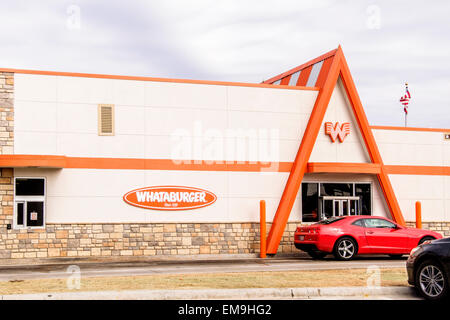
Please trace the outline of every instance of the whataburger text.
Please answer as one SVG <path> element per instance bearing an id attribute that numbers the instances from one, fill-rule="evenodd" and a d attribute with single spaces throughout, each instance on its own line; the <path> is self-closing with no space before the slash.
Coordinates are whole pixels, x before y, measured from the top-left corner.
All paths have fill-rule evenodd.
<path id="1" fill-rule="evenodd" d="M 162 192 L 144 191 L 137 191 L 136 194 L 137 200 L 139 203 L 146 202 L 167 202 L 171 203 L 178 202 L 185 202 L 189 203 L 196 202 L 205 203 L 207 202 L 206 197 L 206 192 L 168 192 L 160 191 Z"/>
<path id="2" fill-rule="evenodd" d="M 179 186 L 155 186 L 153 187 L 147 187 L 133 190 L 125 194 L 123 198 L 126 203 L 138 207 L 157 210 L 185 210 L 201 208 L 210 205 L 215 202 L 217 198 L 215 194 L 209 191 L 193 187 Z"/>

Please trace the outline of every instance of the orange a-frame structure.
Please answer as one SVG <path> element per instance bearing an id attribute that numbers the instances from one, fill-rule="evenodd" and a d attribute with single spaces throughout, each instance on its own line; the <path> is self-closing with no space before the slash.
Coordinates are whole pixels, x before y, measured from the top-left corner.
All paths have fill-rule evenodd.
<path id="1" fill-rule="evenodd" d="M 361 173 L 368 172 L 365 166 L 372 167 L 376 164 L 379 169 L 376 174 L 389 210 L 394 221 L 400 224 L 406 225 L 403 217 L 375 140 L 371 130 L 350 72 L 340 45 L 336 50 L 331 51 L 311 61 L 289 71 L 265 81 L 266 84 L 290 84 L 295 81 L 292 85 L 303 86 L 307 84 L 314 67 L 317 75 L 314 86 L 319 87 L 319 92 L 288 179 L 270 230 L 267 241 L 267 254 L 276 254 L 278 247 L 304 175 L 307 170 L 310 157 L 334 89 L 340 76 L 345 89 L 371 161 L 372 162 L 361 166 Z M 320 63 L 320 72 L 316 71 Z"/>

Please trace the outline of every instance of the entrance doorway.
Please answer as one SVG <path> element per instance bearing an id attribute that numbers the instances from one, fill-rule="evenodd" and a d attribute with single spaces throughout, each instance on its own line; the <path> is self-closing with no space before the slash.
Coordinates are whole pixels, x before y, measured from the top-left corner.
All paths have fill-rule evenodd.
<path id="1" fill-rule="evenodd" d="M 322 219 L 326 219 L 332 217 L 338 216 L 361 215 L 360 197 L 356 197 L 325 196 L 323 196 L 325 197 L 321 197 L 321 201 L 319 201 L 319 211 Z"/>
<path id="2" fill-rule="evenodd" d="M 357 183 L 345 182 L 303 182 L 301 192 L 302 222 L 315 222 L 335 216 L 358 215 L 372 215 L 372 187 L 371 183 L 363 182 Z"/>

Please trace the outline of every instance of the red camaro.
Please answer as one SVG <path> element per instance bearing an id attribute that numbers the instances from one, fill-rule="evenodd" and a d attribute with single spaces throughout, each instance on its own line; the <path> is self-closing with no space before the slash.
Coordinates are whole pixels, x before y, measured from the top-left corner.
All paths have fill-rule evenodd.
<path id="1" fill-rule="evenodd" d="M 307 226 L 298 227 L 295 233 L 294 240 L 296 248 L 304 251 L 314 258 L 322 258 L 328 254 L 332 253 L 338 260 L 349 260 L 358 254 L 387 254 L 393 257 L 399 257 L 405 254 L 409 254 L 411 250 L 423 242 L 429 240 L 438 239 L 443 238 L 441 234 L 432 231 L 413 228 L 408 228 L 401 226 L 390 220 L 382 217 L 368 216 L 342 216 L 335 217 Z"/>

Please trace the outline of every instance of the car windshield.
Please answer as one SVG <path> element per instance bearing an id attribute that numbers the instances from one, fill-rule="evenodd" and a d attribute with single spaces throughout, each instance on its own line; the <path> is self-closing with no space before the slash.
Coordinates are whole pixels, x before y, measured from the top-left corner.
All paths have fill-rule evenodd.
<path id="1" fill-rule="evenodd" d="M 344 217 L 330 217 L 330 218 L 323 220 L 320 221 L 314 224 L 326 225 L 331 224 L 340 220 L 344 219 Z"/>

